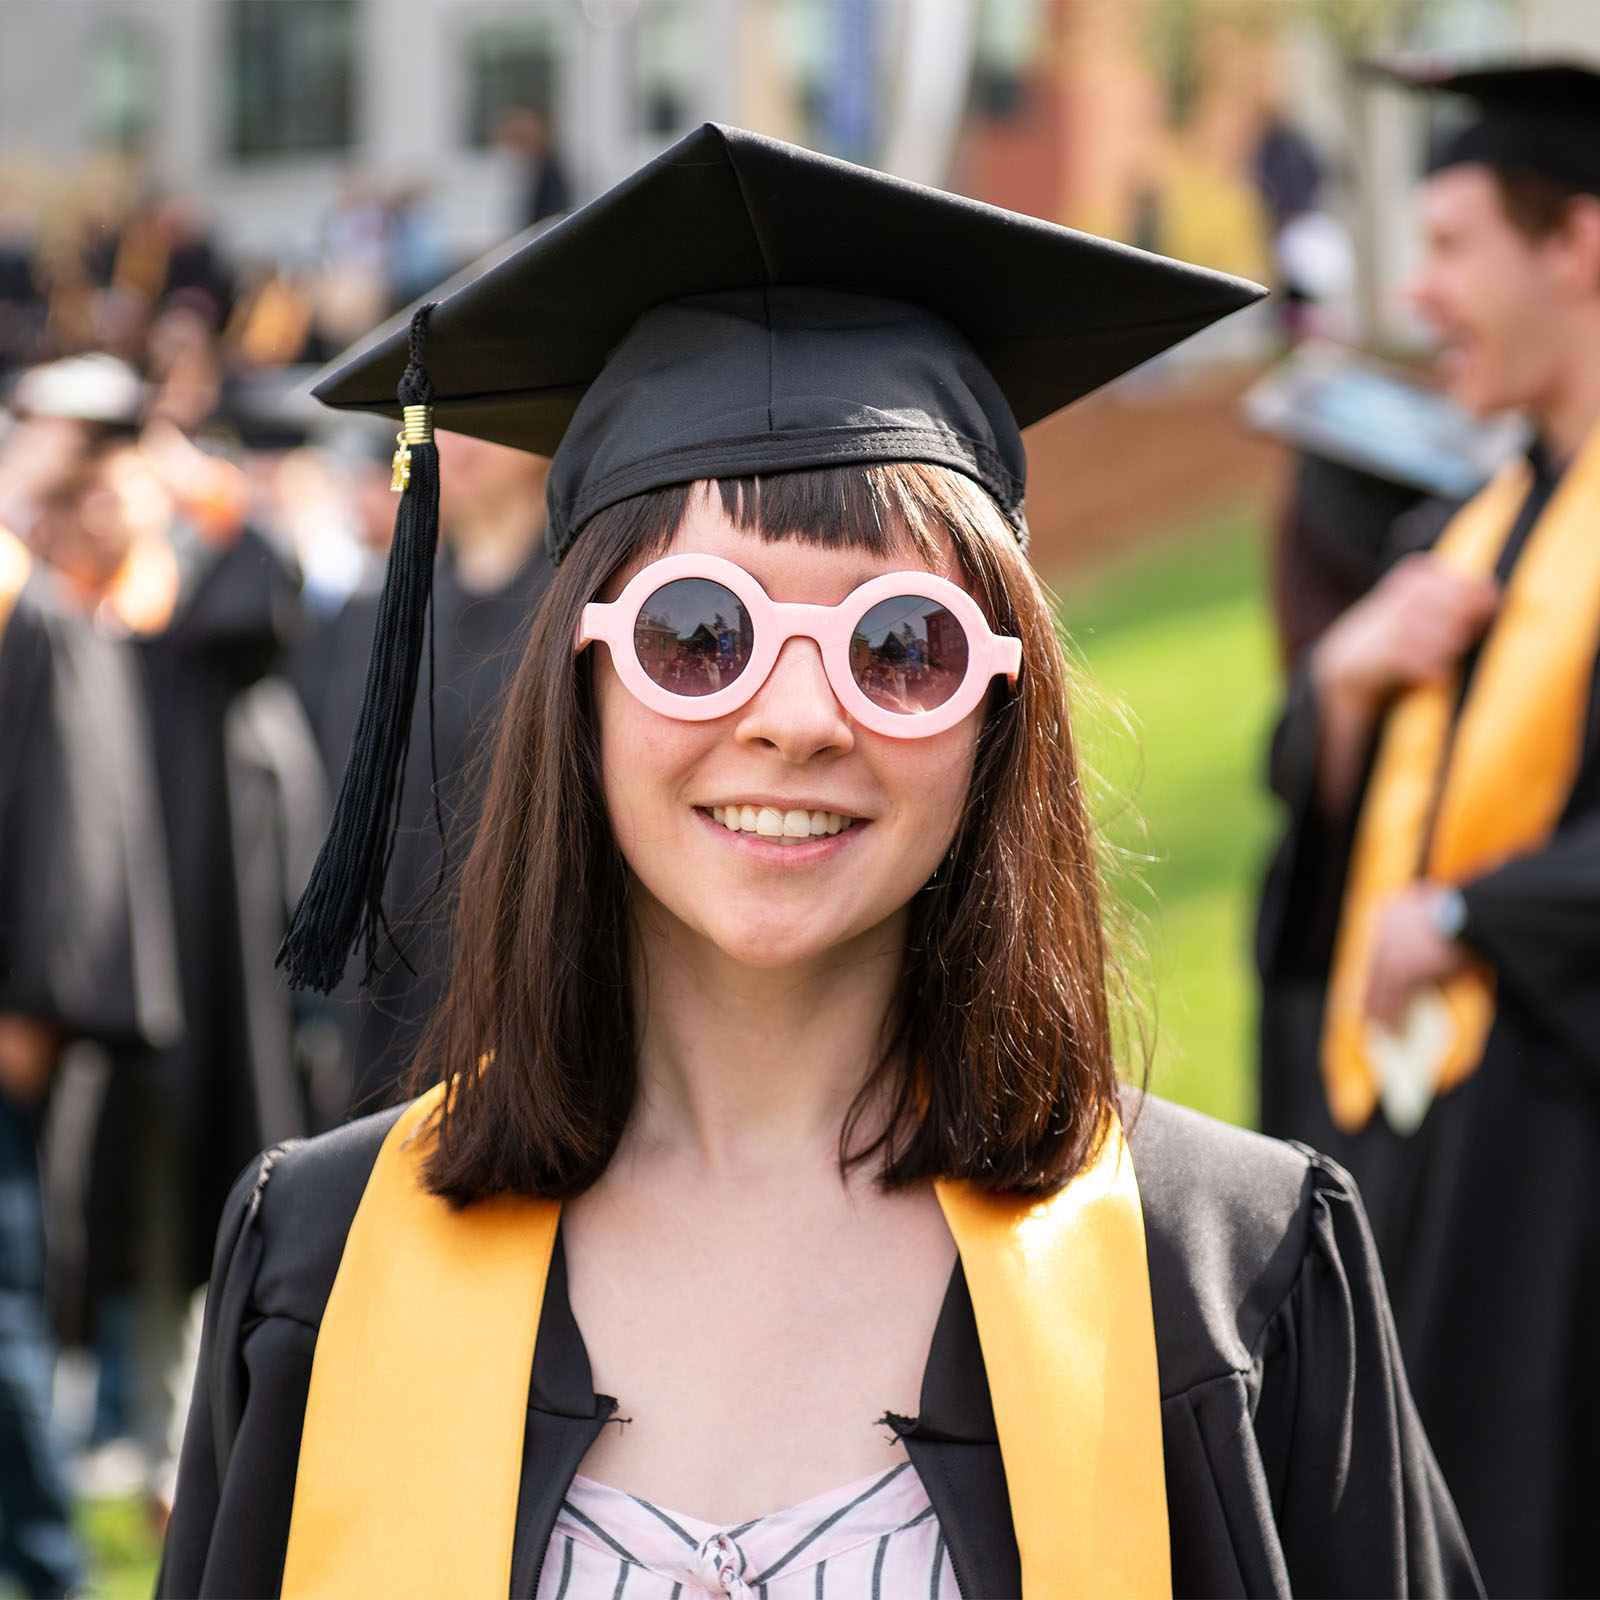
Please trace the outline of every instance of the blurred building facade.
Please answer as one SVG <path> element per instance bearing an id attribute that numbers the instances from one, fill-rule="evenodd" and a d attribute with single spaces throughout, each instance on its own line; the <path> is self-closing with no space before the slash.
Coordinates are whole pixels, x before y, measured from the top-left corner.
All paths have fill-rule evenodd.
<path id="1" fill-rule="evenodd" d="M 290 266 L 362 247 L 363 209 L 381 188 L 384 206 L 403 205 L 419 282 L 499 241 L 527 220 L 529 151 L 507 136 L 508 113 L 531 110 L 543 118 L 571 200 L 596 193 L 704 119 L 727 120 L 1249 276 L 1272 277 L 1275 218 L 1258 170 L 1263 133 L 1277 118 L 1306 141 L 1325 180 L 1315 204 L 1336 214 L 1356 242 L 1355 331 L 1406 332 L 1397 286 L 1410 257 L 1409 196 L 1423 142 L 1419 110 L 1397 95 L 1351 89 L 1347 64 L 1360 51 L 1401 46 L 1489 52 L 1510 47 L 1600 54 L 1600 6 L 1581 0 L 1310 0 L 1307 5 L 1211 0 L 576 0 L 6 0 L 0 7 L 0 230 L 21 204 L 114 208 L 138 184 L 190 198 L 232 255 Z"/>
<path id="2" fill-rule="evenodd" d="M 120 152 L 163 190 L 190 195 L 206 209 L 223 242 L 238 255 L 309 253 L 318 247 L 318 221 L 336 209 L 352 172 L 426 189 L 433 224 L 454 255 L 489 246 L 522 220 L 518 153 L 496 137 L 505 113 L 519 107 L 544 112 L 579 199 L 598 192 L 703 119 L 735 120 L 871 161 L 884 154 L 884 93 L 904 81 L 902 159 L 932 181 L 946 163 L 926 153 L 964 104 L 977 6 L 963 0 L 537 0 L 12 0 L 0 7 L 0 155 L 10 187 L 41 183 L 92 156 Z"/>

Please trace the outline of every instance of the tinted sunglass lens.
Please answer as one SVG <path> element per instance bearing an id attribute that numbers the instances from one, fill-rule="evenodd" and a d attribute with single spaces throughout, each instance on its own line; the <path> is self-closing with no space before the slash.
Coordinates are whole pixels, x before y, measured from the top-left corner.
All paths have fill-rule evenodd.
<path id="1" fill-rule="evenodd" d="M 731 685 L 749 662 L 753 640 L 752 622 L 741 600 L 725 586 L 705 578 L 685 578 L 666 584 L 650 595 L 635 620 L 633 644 L 638 661 L 652 681 L 669 692 L 688 697 L 703 697 Z"/>
<path id="2" fill-rule="evenodd" d="M 937 601 L 920 595 L 894 596 L 873 606 L 860 620 L 850 640 L 850 665 L 856 683 L 875 705 L 898 714 L 914 715 L 933 710 L 950 699 L 967 675 L 968 638 L 959 618 Z"/>

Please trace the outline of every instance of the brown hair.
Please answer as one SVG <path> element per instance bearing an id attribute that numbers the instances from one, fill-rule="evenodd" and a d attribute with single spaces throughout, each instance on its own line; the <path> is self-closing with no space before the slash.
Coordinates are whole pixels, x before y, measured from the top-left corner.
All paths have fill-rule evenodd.
<path id="1" fill-rule="evenodd" d="M 1578 184 L 1531 168 L 1494 166 L 1490 169 L 1497 189 L 1502 210 L 1508 221 L 1529 244 L 1537 245 L 1561 230 L 1567 221 L 1573 202 L 1588 192 Z"/>
<path id="2" fill-rule="evenodd" d="M 979 736 L 969 798 L 948 857 L 910 904 L 907 952 L 880 1059 L 841 1130 L 841 1164 L 879 1157 L 884 1186 L 966 1177 L 996 1192 L 1051 1193 L 1088 1161 L 1116 1097 L 1095 860 L 1066 714 L 1066 664 L 1048 604 L 1011 530 L 983 490 L 947 468 L 893 462 L 720 482 L 721 501 L 737 525 L 765 537 L 886 552 L 909 544 L 925 552 L 948 538 L 965 579 L 995 630 L 1023 640 L 1023 667 L 1014 690 L 998 679 Z M 686 486 L 649 492 L 595 515 L 559 570 L 532 630 L 503 718 L 481 823 L 461 880 L 452 982 L 418 1055 L 413 1087 L 454 1082 L 427 1168 L 431 1188 L 458 1204 L 505 1192 L 562 1198 L 583 1191 L 611 1160 L 634 1100 L 636 1023 L 630 973 L 629 879 L 603 804 L 589 651 L 573 660 L 572 642 L 581 609 L 625 564 L 657 554 L 675 535 L 692 491 Z M 869 1107 L 879 1134 L 860 1136 Z"/>

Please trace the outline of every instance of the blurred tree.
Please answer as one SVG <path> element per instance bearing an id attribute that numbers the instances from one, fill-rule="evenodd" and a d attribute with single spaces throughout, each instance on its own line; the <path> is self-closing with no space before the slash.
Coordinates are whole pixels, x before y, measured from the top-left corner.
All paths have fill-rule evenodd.
<path id="1" fill-rule="evenodd" d="M 1151 163 L 1138 241 L 1175 256 L 1258 279 L 1269 275 L 1268 228 L 1254 172 L 1254 158 L 1279 70 L 1279 43 L 1289 12 L 1286 4 L 1263 5 L 1245 0 L 1164 0 L 1144 13 L 1140 49 L 1157 79 L 1166 114 L 1159 149 Z"/>
<path id="2" fill-rule="evenodd" d="M 1376 341 L 1380 326 L 1382 277 L 1380 247 L 1382 221 L 1378 169 L 1377 132 L 1369 86 L 1361 80 L 1360 62 L 1396 50 L 1407 37 L 1408 12 L 1418 12 L 1422 0 L 1297 0 L 1301 8 L 1336 51 L 1339 63 L 1339 88 L 1352 174 L 1350 228 L 1353 247 L 1355 336 L 1358 344 L 1369 345 Z"/>

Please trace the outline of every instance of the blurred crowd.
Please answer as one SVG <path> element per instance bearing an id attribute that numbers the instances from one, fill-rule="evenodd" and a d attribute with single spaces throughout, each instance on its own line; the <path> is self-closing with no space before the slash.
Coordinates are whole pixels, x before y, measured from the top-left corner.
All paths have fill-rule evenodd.
<path id="1" fill-rule="evenodd" d="M 492 444 L 446 436 L 431 722 L 417 730 L 389 892 L 394 923 L 359 997 L 357 970 L 331 1000 L 291 994 L 273 963 L 320 839 L 358 704 L 395 505 L 389 487 L 394 425 L 328 413 L 307 394 L 311 366 L 434 281 L 441 265 L 418 226 L 418 195 L 351 182 L 325 227 L 323 257 L 304 273 L 238 269 L 180 199 L 151 199 L 45 230 L 13 211 L 0 226 L 0 1007 L 0 1562 L 34 1594 L 69 1592 L 82 1578 L 67 1519 L 72 1489 L 148 1492 L 157 1507 L 167 1499 L 201 1289 L 224 1196 L 248 1158 L 263 1146 L 329 1126 L 391 1093 L 438 981 L 443 867 L 471 820 L 469 770 L 545 576 L 542 461 Z"/>

